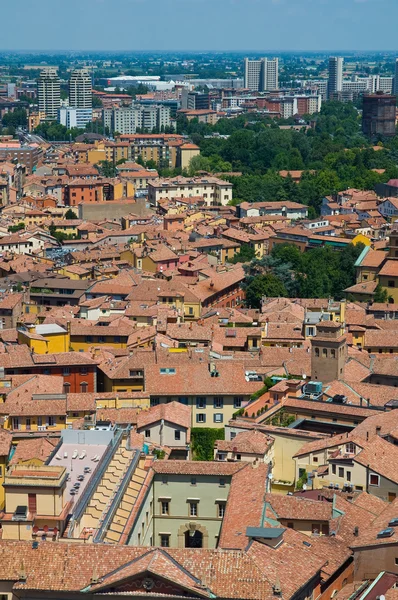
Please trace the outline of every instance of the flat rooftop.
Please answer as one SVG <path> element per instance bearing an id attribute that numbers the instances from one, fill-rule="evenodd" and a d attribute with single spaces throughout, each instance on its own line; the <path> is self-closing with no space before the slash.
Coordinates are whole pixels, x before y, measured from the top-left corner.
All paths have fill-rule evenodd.
<path id="1" fill-rule="evenodd" d="M 65 466 L 68 476 L 66 487 L 64 501 L 67 502 L 73 499 L 77 501 L 97 469 L 101 459 L 109 444 L 66 443 L 63 443 L 49 464 L 52 466 Z M 81 483 L 79 488 L 74 488 L 75 483 Z M 80 476 L 84 477 L 82 481 L 77 480 Z M 90 469 L 90 472 L 85 473 L 85 468 Z M 70 492 L 74 489 L 76 489 L 76 493 Z"/>

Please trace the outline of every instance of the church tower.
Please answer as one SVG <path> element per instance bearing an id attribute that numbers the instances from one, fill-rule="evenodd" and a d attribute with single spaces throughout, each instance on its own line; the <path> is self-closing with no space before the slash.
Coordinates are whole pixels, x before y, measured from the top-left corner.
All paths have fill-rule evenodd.
<path id="1" fill-rule="evenodd" d="M 321 321 L 317 326 L 317 335 L 311 339 L 311 379 L 314 381 L 318 380 L 327 383 L 336 380 L 340 380 L 344 379 L 344 370 L 347 350 L 346 343 L 346 337 L 343 331 L 343 327 L 341 323 L 330 321 Z"/>

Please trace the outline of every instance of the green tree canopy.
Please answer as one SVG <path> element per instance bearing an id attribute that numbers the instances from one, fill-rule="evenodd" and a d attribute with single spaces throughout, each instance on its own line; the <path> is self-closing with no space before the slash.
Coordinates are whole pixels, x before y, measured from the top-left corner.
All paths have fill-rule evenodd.
<path id="1" fill-rule="evenodd" d="M 288 295 L 285 287 L 279 278 L 271 273 L 256 276 L 246 288 L 246 304 L 253 308 L 261 308 L 261 300 L 263 296 L 272 297 L 285 297 Z"/>

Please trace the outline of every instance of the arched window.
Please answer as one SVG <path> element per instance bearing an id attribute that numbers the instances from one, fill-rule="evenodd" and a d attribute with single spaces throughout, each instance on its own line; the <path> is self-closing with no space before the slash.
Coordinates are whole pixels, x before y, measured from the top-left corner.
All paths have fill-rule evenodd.
<path id="1" fill-rule="evenodd" d="M 323 348 L 322 353 L 323 357 L 327 357 L 327 349 L 325 348 Z"/>
<path id="2" fill-rule="evenodd" d="M 315 347 L 315 356 L 318 357 L 319 357 L 319 348 Z"/>
<path id="3" fill-rule="evenodd" d="M 335 358 L 335 349 L 331 349 L 331 357 L 334 358 Z"/>

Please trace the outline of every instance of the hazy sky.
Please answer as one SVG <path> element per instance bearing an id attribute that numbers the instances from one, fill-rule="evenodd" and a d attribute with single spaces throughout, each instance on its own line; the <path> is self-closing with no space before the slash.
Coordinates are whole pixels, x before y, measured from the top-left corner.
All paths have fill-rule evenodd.
<path id="1" fill-rule="evenodd" d="M 0 49 L 65 50 L 238 50 L 272 51 L 297 50 L 398 50 L 398 41 L 396 31 L 398 19 L 398 0 L 16 0 L 1 0 L 1 13 L 2 31 Z"/>

